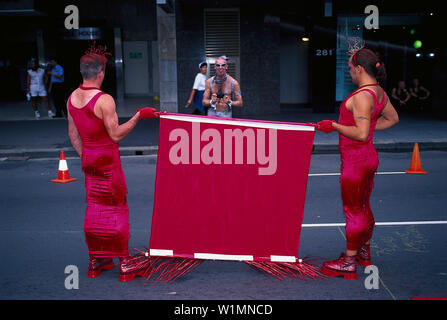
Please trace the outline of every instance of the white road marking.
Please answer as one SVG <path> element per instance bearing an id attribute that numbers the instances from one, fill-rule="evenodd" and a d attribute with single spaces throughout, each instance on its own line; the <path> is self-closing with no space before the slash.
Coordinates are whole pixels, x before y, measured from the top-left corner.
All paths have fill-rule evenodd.
<path id="1" fill-rule="evenodd" d="M 378 226 L 388 226 L 409 225 L 434 225 L 447 224 L 447 221 L 441 221 L 412 221 L 390 222 L 376 222 L 375 225 Z M 343 223 L 318 223 L 316 224 L 302 224 L 302 228 L 309 227 L 343 227 L 347 224 Z"/>

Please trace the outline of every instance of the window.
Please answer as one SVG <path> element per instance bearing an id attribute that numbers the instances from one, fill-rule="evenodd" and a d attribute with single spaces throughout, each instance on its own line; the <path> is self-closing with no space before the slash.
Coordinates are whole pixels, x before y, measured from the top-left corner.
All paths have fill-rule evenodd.
<path id="1" fill-rule="evenodd" d="M 228 73 L 236 79 L 240 84 L 240 16 L 239 9 L 220 9 L 205 9 L 204 12 L 205 48 L 206 59 L 209 65 L 208 73 L 212 75 L 215 73 L 214 69 L 215 59 L 222 55 L 226 55 L 229 59 L 228 64 Z"/>

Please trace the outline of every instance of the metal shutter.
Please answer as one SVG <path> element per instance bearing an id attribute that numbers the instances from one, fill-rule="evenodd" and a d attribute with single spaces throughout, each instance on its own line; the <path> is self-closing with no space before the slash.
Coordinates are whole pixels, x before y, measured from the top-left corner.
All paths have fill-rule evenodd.
<path id="1" fill-rule="evenodd" d="M 206 59 L 209 65 L 208 72 L 211 76 L 215 74 L 214 67 L 215 61 L 219 56 L 224 55 L 228 57 L 228 68 L 227 72 L 239 82 L 240 82 L 240 14 L 238 8 L 225 9 L 221 8 L 217 9 L 215 8 L 211 9 L 204 9 L 205 51 L 206 55 Z"/>

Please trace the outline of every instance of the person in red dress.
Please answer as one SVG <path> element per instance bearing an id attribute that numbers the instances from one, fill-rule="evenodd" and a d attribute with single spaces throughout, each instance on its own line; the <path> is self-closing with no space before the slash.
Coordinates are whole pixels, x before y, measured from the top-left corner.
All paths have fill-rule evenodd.
<path id="1" fill-rule="evenodd" d="M 72 144 L 82 160 L 82 169 L 85 175 L 85 181 L 87 205 L 84 222 L 84 232 L 90 258 L 88 277 L 96 277 L 100 275 L 102 270 L 108 270 L 114 267 L 113 257 L 119 257 L 120 263 L 119 281 L 132 281 L 136 273 L 130 269 L 131 261 L 128 248 L 129 230 L 129 211 L 126 198 L 127 190 L 125 178 L 121 163 L 118 143 L 127 136 L 141 119 L 159 117 L 154 108 L 147 108 L 138 109 L 135 115 L 128 121 L 120 125 L 116 111 L 114 99 L 100 89 L 105 75 L 106 59 L 104 50 L 100 47 L 96 48 L 92 46 L 80 60 L 80 71 L 84 82 L 71 93 L 67 103 L 68 115 L 68 133 Z"/>
<path id="2" fill-rule="evenodd" d="M 335 131 L 339 132 L 339 148 L 341 156 L 341 175 L 340 180 L 343 209 L 346 220 L 346 229 L 347 250 L 336 260 L 324 262 L 320 271 L 328 277 L 342 276 L 346 279 L 357 279 L 356 261 L 361 265 L 365 267 L 372 264 L 370 252 L 370 241 L 375 223 L 370 204 L 370 197 L 374 182 L 374 176 L 379 163 L 378 156 L 373 144 L 374 130 L 384 130 L 396 124 L 399 120 L 398 115 L 386 94 L 378 82 L 386 80 L 386 70 L 374 52 L 366 48 L 362 48 L 354 53 L 349 60 L 350 75 L 354 84 L 359 87 L 343 101 L 340 108 L 340 114 L 338 122 L 331 120 L 324 120 L 317 123 L 317 129 L 327 133 Z"/>

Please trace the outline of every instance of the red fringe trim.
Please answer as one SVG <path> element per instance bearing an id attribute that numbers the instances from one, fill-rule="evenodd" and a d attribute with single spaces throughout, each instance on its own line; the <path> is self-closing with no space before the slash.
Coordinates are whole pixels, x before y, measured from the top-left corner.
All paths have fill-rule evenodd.
<path id="1" fill-rule="evenodd" d="M 154 281 L 153 284 L 160 282 L 168 283 L 176 280 L 190 272 L 203 262 L 204 260 L 188 258 L 172 257 L 158 257 L 148 256 L 146 251 L 142 251 L 135 249 L 139 253 L 132 257 L 132 262 L 129 271 L 134 272 L 140 276 L 147 278 L 145 284 L 149 281 Z M 317 259 L 304 258 L 297 262 L 293 263 L 283 262 L 253 261 L 243 261 L 247 264 L 257 270 L 264 272 L 281 280 L 289 278 L 297 278 L 302 280 L 313 279 L 325 279 L 324 275 L 320 272 L 320 268 L 312 263 Z"/>
<path id="2" fill-rule="evenodd" d="M 318 270 L 321 269 L 317 266 L 312 264 L 312 260 L 307 258 L 303 258 L 300 262 L 291 263 L 287 262 L 276 262 L 254 261 L 243 261 L 255 269 L 264 272 L 273 276 L 280 280 L 283 280 L 289 278 L 297 278 L 302 280 L 313 279 L 325 279 L 324 275 Z"/>
<path id="3" fill-rule="evenodd" d="M 176 280 L 181 277 L 186 275 L 203 262 L 203 260 L 189 258 L 165 257 L 157 257 L 147 256 L 147 250 L 146 252 L 134 249 L 140 253 L 132 257 L 132 265 L 131 270 L 141 276 L 147 278 L 145 284 L 149 281 L 154 281 L 154 283 L 161 282 L 168 283 Z"/>

